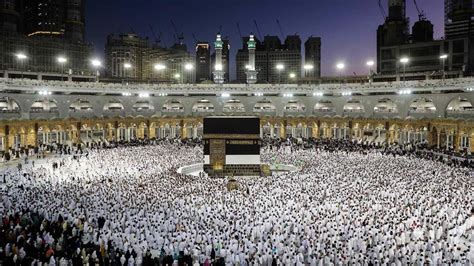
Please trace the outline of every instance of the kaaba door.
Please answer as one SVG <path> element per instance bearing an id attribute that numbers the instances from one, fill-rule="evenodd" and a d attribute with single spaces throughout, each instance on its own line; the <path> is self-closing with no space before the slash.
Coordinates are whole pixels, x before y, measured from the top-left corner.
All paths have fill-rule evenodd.
<path id="1" fill-rule="evenodd" d="M 225 148 L 225 140 L 210 140 L 210 164 L 213 170 L 216 171 L 221 171 L 224 169 L 226 153 Z"/>

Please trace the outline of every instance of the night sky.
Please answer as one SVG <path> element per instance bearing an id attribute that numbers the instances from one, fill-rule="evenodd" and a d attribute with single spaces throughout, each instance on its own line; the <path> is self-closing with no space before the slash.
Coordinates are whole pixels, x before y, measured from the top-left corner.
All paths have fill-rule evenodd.
<path id="1" fill-rule="evenodd" d="M 148 36 L 153 39 L 149 24 L 153 25 L 156 32 L 162 31 L 162 43 L 170 47 L 174 42 L 173 29 L 169 20 L 173 19 L 179 30 L 184 32 L 186 43 L 190 52 L 194 49 L 193 32 L 197 39 L 212 43 L 221 24 L 223 36 L 229 36 L 231 43 L 231 78 L 235 78 L 235 54 L 242 45 L 236 24 L 239 21 L 243 36 L 256 31 L 253 20 L 257 19 L 262 35 L 280 35 L 275 19 L 279 19 L 285 35 L 298 33 L 304 42 L 310 35 L 322 37 L 322 75 L 335 75 L 335 61 L 344 61 L 347 67 L 345 71 L 347 75 L 367 73 L 365 62 L 369 59 L 376 60 L 376 29 L 383 19 L 376 0 L 99 0 L 88 0 L 87 5 L 87 40 L 95 44 L 97 56 L 103 57 L 107 33 L 127 33 L 133 31 L 142 36 Z M 419 5 L 425 12 L 435 26 L 435 38 L 444 37 L 444 0 L 418 0 Z M 412 0 L 407 0 L 407 12 L 412 24 L 419 19 Z"/>

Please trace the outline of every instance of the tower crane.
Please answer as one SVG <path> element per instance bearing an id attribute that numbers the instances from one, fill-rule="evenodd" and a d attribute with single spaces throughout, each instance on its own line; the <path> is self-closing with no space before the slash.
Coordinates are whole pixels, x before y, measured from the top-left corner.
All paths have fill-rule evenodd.
<path id="1" fill-rule="evenodd" d="M 276 19 L 276 22 L 278 26 L 282 40 L 283 39 L 285 38 L 284 35 L 281 24 L 280 23 L 278 19 Z"/>
<path id="2" fill-rule="evenodd" d="M 420 9 L 416 0 L 412 0 L 414 1 L 414 4 L 418 13 L 419 20 L 421 21 L 426 20 L 426 16 L 424 11 L 421 9 Z"/>
<path id="3" fill-rule="evenodd" d="M 262 40 L 263 40 L 261 33 L 256 20 L 254 18 L 254 23 L 256 27 L 257 32 L 259 36 L 259 39 Z"/>
<path id="4" fill-rule="evenodd" d="M 378 0 L 378 5 L 384 20 L 384 22 L 387 18 L 387 14 L 384 8 L 383 7 L 382 3 L 381 1 L 383 0 Z"/>
<path id="5" fill-rule="evenodd" d="M 184 42 L 184 35 L 181 31 L 181 33 L 179 33 L 175 24 L 173 20 L 171 20 L 171 23 L 175 33 L 177 41 L 178 44 L 182 45 Z"/>
<path id="6" fill-rule="evenodd" d="M 239 22 L 236 23 L 239 34 L 241 39 L 243 38 L 243 37 L 240 27 Z"/>
<path id="7" fill-rule="evenodd" d="M 161 37 L 162 33 L 160 31 L 158 36 L 157 36 L 152 25 L 150 23 L 149 26 L 155 40 L 156 44 L 160 45 L 161 43 Z"/>

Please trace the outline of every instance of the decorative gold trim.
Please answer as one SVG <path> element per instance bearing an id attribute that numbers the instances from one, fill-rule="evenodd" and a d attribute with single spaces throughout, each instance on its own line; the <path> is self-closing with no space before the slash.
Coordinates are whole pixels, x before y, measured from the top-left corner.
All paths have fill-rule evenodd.
<path id="1" fill-rule="evenodd" d="M 203 134 L 203 139 L 244 139 L 248 140 L 255 139 L 260 139 L 260 136 L 257 134 L 205 134 L 204 136 Z"/>

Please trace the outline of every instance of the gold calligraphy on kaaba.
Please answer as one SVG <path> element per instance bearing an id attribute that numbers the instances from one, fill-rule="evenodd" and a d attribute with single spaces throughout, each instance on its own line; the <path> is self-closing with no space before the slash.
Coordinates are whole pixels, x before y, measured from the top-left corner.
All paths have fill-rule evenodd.
<path id="1" fill-rule="evenodd" d="M 227 144 L 236 145 L 253 145 L 256 143 L 252 140 L 231 140 L 227 142 L 229 143 Z"/>

